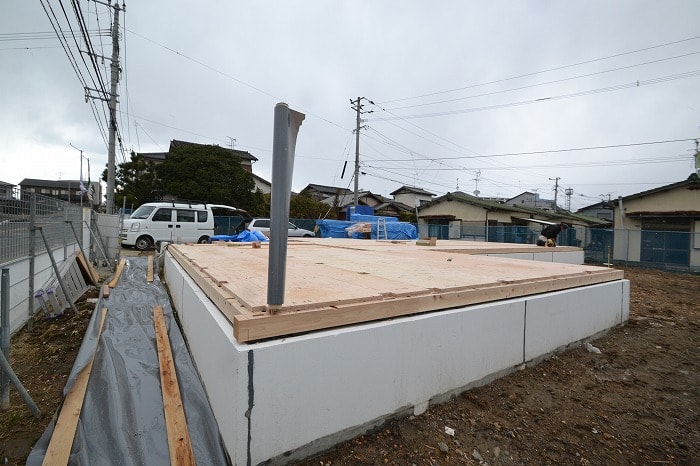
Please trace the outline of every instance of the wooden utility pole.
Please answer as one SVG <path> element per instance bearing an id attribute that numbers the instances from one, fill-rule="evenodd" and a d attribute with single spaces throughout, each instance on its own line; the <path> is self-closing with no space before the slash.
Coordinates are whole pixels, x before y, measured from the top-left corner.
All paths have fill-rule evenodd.
<path id="1" fill-rule="evenodd" d="M 113 214 L 115 211 L 115 187 L 116 169 L 115 165 L 116 153 L 116 116 L 117 94 L 120 68 L 119 65 L 119 13 L 122 9 L 116 1 L 114 5 L 110 5 L 114 10 L 114 18 L 112 28 L 112 55 L 110 67 L 111 71 L 111 86 L 108 104 L 109 110 L 108 158 L 107 188 L 106 193 L 106 214 Z"/>
<path id="2" fill-rule="evenodd" d="M 361 103 L 363 99 L 372 104 L 374 103 L 364 97 L 358 97 L 355 101 L 351 100 L 351 108 L 356 111 L 356 127 L 354 131 L 356 136 L 355 159 L 354 182 L 354 207 L 357 207 L 358 203 L 359 176 L 360 172 L 359 167 L 359 142 L 360 130 L 362 129 L 361 122 L 361 113 L 370 113 L 373 111 L 362 111 L 363 107 Z"/>
<path id="3" fill-rule="evenodd" d="M 560 179 L 560 177 L 555 177 L 557 178 L 549 178 L 549 180 L 553 180 L 555 181 L 554 196 L 554 210 L 558 209 L 557 208 L 558 190 L 558 182 Z"/>

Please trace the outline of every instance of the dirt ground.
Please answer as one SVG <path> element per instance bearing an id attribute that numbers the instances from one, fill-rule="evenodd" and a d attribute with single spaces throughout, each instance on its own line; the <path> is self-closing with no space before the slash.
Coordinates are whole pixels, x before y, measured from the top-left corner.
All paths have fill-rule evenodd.
<path id="1" fill-rule="evenodd" d="M 592 342 L 601 353 L 590 352 L 583 346 L 576 347 L 482 387 L 473 389 L 443 404 L 430 407 L 423 415 L 390 421 L 378 430 L 356 438 L 299 464 L 304 466 L 353 465 L 538 465 L 553 464 L 607 465 L 612 464 L 689 465 L 700 463 L 700 276 L 625 267 L 625 276 L 631 280 L 631 313 L 629 323 Z M 72 312 L 54 320 L 35 319 L 32 330 L 20 331 L 11 342 L 11 362 L 20 379 L 44 414 L 39 420 L 33 418 L 15 390 L 11 388 L 11 408 L 0 412 L 0 463 L 22 464 L 59 405 L 63 388 L 95 304 L 81 303 L 77 314 Z"/>

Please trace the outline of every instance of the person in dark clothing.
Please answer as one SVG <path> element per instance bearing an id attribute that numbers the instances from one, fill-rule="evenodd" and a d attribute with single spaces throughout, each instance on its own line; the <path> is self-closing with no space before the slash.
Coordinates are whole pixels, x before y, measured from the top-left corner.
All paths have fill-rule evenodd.
<path id="1" fill-rule="evenodd" d="M 556 246 L 556 239 L 558 235 L 562 230 L 566 230 L 569 226 L 563 222 L 558 224 L 547 225 L 541 232 L 540 236 L 536 244 L 539 246 L 545 246 L 552 247 Z"/>

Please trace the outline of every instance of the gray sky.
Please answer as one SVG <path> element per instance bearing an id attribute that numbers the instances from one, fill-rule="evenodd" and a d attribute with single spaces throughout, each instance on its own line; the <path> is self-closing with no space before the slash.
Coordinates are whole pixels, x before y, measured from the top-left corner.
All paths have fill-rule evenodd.
<path id="1" fill-rule="evenodd" d="M 551 200 L 556 177 L 560 186 L 559 205 L 566 206 L 565 188 L 572 188 L 571 209 L 595 203 L 603 196 L 618 197 L 685 179 L 693 170 L 694 139 L 700 137 L 700 1 L 444 1 L 438 2 L 361 0 L 260 2 L 221 1 L 189 2 L 154 0 L 128 3 L 122 22 L 119 124 L 126 158 L 131 150 L 145 152 L 166 151 L 171 139 L 217 144 L 249 151 L 260 160 L 252 167 L 256 174 L 270 180 L 273 110 L 280 100 L 306 115 L 298 137 L 293 182 L 296 191 L 311 183 L 353 188 L 355 114 L 349 100 L 366 96 L 360 145 L 361 171 L 360 188 L 387 196 L 404 184 L 418 186 L 439 195 L 458 189 L 472 194 L 478 188 L 481 196 L 512 197 L 529 189 Z M 77 179 L 81 172 L 79 147 L 90 160 L 92 180 L 106 167 L 107 147 L 99 127 L 105 127 L 104 105 L 96 100 L 97 123 L 80 82 L 54 32 L 40 1 L 4 0 L 0 17 L 0 180 L 17 184 L 24 178 Z M 108 8 L 79 0 L 89 30 L 110 28 Z M 42 1 L 56 13 L 88 80 L 58 0 Z M 110 38 L 93 34 L 92 43 L 99 54 L 111 55 Z M 68 0 L 62 2 L 76 32 L 75 14 Z M 108 64 L 97 60 L 103 76 L 109 79 Z M 623 146 L 592 150 L 567 150 L 602 146 Z"/>

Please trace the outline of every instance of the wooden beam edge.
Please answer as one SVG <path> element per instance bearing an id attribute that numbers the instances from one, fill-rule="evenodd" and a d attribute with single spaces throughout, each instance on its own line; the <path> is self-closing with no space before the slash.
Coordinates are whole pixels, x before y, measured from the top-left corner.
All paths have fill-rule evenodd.
<path id="1" fill-rule="evenodd" d="M 614 271 L 619 273 L 594 273 L 580 276 L 575 280 L 569 277 L 500 285 L 488 285 L 470 289 L 408 297 L 401 297 L 364 303 L 339 305 L 326 308 L 268 315 L 258 315 L 242 314 L 234 316 L 234 336 L 239 343 L 341 326 L 448 309 L 468 305 L 484 303 L 574 288 L 615 281 L 621 279 L 622 271 Z M 619 274 L 619 278 L 611 278 Z"/>

